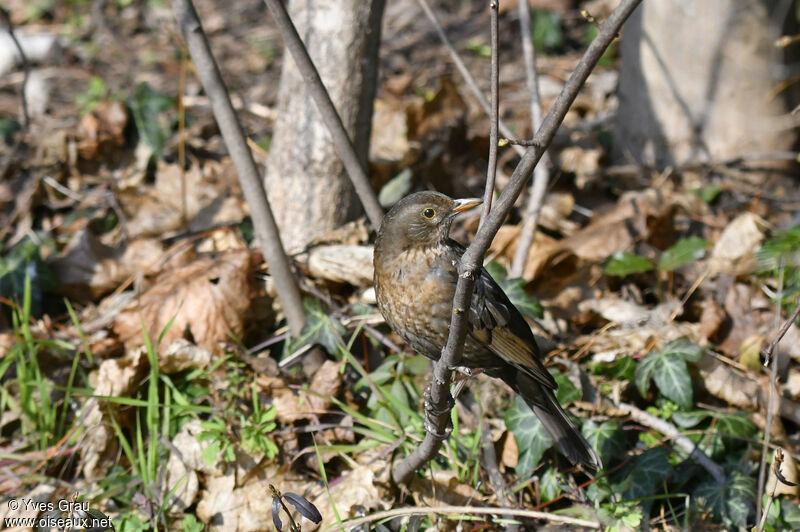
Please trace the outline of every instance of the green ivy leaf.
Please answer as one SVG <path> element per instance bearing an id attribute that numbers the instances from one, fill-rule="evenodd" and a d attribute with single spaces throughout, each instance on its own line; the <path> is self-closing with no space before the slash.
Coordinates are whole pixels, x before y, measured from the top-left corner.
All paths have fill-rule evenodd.
<path id="1" fill-rule="evenodd" d="M 345 329 L 340 322 L 332 318 L 324 312 L 320 302 L 316 299 L 304 298 L 305 322 L 301 335 L 297 338 L 287 343 L 287 352 L 290 353 L 308 344 L 320 344 L 330 353 L 336 353 L 338 348 L 341 344 L 341 336 L 345 333 Z"/>
<path id="2" fill-rule="evenodd" d="M 652 262 L 646 258 L 626 251 L 614 253 L 606 262 L 604 266 L 604 273 L 609 276 L 624 277 L 629 275 L 648 272 L 652 270 L 654 266 Z"/>
<path id="3" fill-rule="evenodd" d="M 529 295 L 525 290 L 526 281 L 522 278 L 515 278 L 513 279 L 507 279 L 499 283 L 503 290 L 509 298 L 512 303 L 518 308 L 523 315 L 533 319 L 540 318 L 543 316 L 544 310 L 539 300 Z"/>
<path id="4" fill-rule="evenodd" d="M 673 353 L 662 353 L 658 358 L 658 362 L 656 370 L 653 375 L 654 381 L 663 395 L 677 404 L 684 409 L 691 409 L 693 393 L 691 380 L 685 360 L 680 355 Z"/>
<path id="5" fill-rule="evenodd" d="M 557 384 L 556 396 L 559 403 L 566 404 L 580 400 L 582 396 L 581 392 L 572 382 L 568 377 L 562 374 L 551 372 Z"/>
<path id="6" fill-rule="evenodd" d="M 624 499 L 637 499 L 651 495 L 654 491 L 673 471 L 673 469 L 668 459 L 669 452 L 663 448 L 653 448 L 645 451 L 637 460 L 628 478 L 630 484 L 623 496 Z"/>
<path id="7" fill-rule="evenodd" d="M 499 284 L 500 284 L 507 279 L 507 272 L 505 268 L 499 263 L 495 261 L 491 261 L 484 265 L 484 267 L 493 279 Z"/>
<path id="8" fill-rule="evenodd" d="M 662 253 L 660 258 L 658 267 L 660 271 L 673 271 L 691 262 L 702 259 L 705 255 L 706 250 L 711 244 L 704 239 L 699 237 L 687 237 L 679 240 L 673 245 Z"/>
<path id="9" fill-rule="evenodd" d="M 558 12 L 542 10 L 534 10 L 532 16 L 532 27 L 531 31 L 535 49 L 542 52 L 549 51 L 562 47 L 564 43 L 564 36 L 562 28 L 562 17 Z"/>
<path id="10" fill-rule="evenodd" d="M 642 397 L 647 397 L 647 394 L 652 377 L 658 366 L 659 362 L 659 354 L 655 352 L 651 352 L 640 360 L 636 366 L 635 375 L 635 383 Z"/>
<path id="11" fill-rule="evenodd" d="M 152 149 L 157 156 L 161 156 L 164 146 L 172 131 L 172 124 L 165 123 L 160 115 L 175 105 L 175 100 L 167 94 L 157 91 L 144 81 L 137 85 L 133 96 L 129 102 L 137 129 L 141 137 Z"/>
<path id="12" fill-rule="evenodd" d="M 726 483 L 722 486 L 712 480 L 702 483 L 694 492 L 694 496 L 702 506 L 711 510 L 717 518 L 721 519 L 727 528 L 737 528 L 746 526 L 748 516 L 753 510 L 752 502 L 756 496 L 756 488 L 755 479 L 739 471 L 732 471 Z"/>
<path id="13" fill-rule="evenodd" d="M 615 421 L 608 421 L 598 424 L 591 420 L 583 421 L 581 430 L 583 435 L 600 456 L 603 462 L 607 464 L 612 458 L 619 455 L 625 451 L 624 447 L 623 436 L 620 424 Z"/>
<path id="14" fill-rule="evenodd" d="M 632 357 L 626 355 L 620 358 L 611 364 L 601 363 L 595 363 L 591 368 L 593 373 L 599 375 L 604 375 L 616 379 L 629 381 L 634 380 L 635 376 L 636 362 Z"/>
<path id="15" fill-rule="evenodd" d="M 520 396 L 517 396 L 505 415 L 505 422 L 507 427 L 512 433 L 517 444 L 519 455 L 516 471 L 519 476 L 523 477 L 531 473 L 540 462 L 544 452 L 553 445 L 552 439 L 542 424 Z"/>
<path id="16" fill-rule="evenodd" d="M 696 363 L 700 361 L 704 352 L 704 349 L 696 344 L 685 338 L 679 338 L 668 343 L 662 351 L 662 354 L 671 354 L 673 353 L 679 355 L 686 361 Z"/>
<path id="17" fill-rule="evenodd" d="M 562 492 L 556 469 L 551 467 L 546 470 L 540 477 L 539 489 L 542 501 L 549 501 L 558 496 Z"/>

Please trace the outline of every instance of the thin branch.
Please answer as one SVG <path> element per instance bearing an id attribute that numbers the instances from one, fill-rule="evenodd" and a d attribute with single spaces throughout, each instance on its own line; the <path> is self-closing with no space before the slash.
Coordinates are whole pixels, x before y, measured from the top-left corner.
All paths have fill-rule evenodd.
<path id="1" fill-rule="evenodd" d="M 326 532 L 351 529 L 363 524 L 409 515 L 430 514 L 453 515 L 465 514 L 470 515 L 503 515 L 508 514 L 524 518 L 545 520 L 554 523 L 595 529 L 599 529 L 602 525 L 598 522 L 575 518 L 559 514 L 512 508 L 494 508 L 463 506 L 435 506 L 431 507 L 418 507 L 398 508 L 375 513 L 364 517 L 345 521 L 332 525 L 326 529 Z"/>
<path id="2" fill-rule="evenodd" d="M 491 111 L 490 104 L 483 92 L 478 85 L 475 79 L 469 71 L 452 43 L 447 36 L 440 22 L 427 1 L 428 0 L 417 0 L 424 13 L 433 25 L 437 34 L 449 53 L 453 62 L 470 90 L 487 116 L 491 116 Z M 501 120 L 498 121 L 499 131 L 506 137 L 513 139 L 514 135 L 510 128 Z M 523 155 L 524 151 L 521 146 L 512 146 L 519 155 Z"/>
<path id="3" fill-rule="evenodd" d="M 281 0 L 264 0 L 298 69 L 305 81 L 322 119 L 330 134 L 336 150 L 347 172 L 369 220 L 376 230 L 380 228 L 384 213 L 342 121 L 296 29 Z"/>
<path id="4" fill-rule="evenodd" d="M 522 227 L 516 250 L 509 273 L 511 277 L 522 277 L 534 239 L 544 198 L 550 178 L 549 165 L 549 155 L 545 152 L 540 163 L 535 166 L 533 177 L 533 182 L 523 219 Z M 528 0 L 518 0 L 523 56 L 526 74 L 526 80 L 530 96 L 532 131 L 537 131 L 542 121 L 542 107 L 540 99 L 536 63 L 535 49 L 532 39 L 530 20 L 531 16 Z"/>
<path id="5" fill-rule="evenodd" d="M 268 202 L 259 173 L 223 81 L 197 14 L 191 0 L 173 0 L 173 10 L 202 84 L 210 100 L 213 112 L 235 167 L 246 201 L 250 207 L 254 230 L 275 281 L 275 287 L 293 336 L 300 335 L 304 322 L 304 311 L 300 291 L 280 240 L 279 231 Z"/>
<path id="6" fill-rule="evenodd" d="M 463 256 L 458 267 L 459 277 L 455 292 L 448 342 L 439 360 L 434 363 L 432 384 L 429 396 L 430 402 L 427 419 L 432 422 L 421 445 L 394 467 L 393 478 L 397 483 L 406 483 L 417 469 L 434 457 L 441 445 L 449 416 L 449 409 L 452 399 L 449 392 L 450 378 L 450 368 L 456 367 L 461 359 L 466 333 L 466 316 L 475 282 L 475 275 L 481 266 L 484 255 L 542 155 L 551 141 L 582 86 L 606 49 L 615 37 L 625 21 L 642 0 L 622 0 L 603 26 L 584 54 L 534 137 L 538 144 L 526 151 L 492 210 L 486 217 L 475 237 Z"/>
<path id="7" fill-rule="evenodd" d="M 726 476 L 723 468 L 712 460 L 693 442 L 687 437 L 681 434 L 679 430 L 672 424 L 665 420 L 652 415 L 647 412 L 627 403 L 621 402 L 617 403 L 612 403 L 613 407 L 620 410 L 620 414 L 629 416 L 635 421 L 643 425 L 653 429 L 670 438 L 679 447 L 689 454 L 689 457 L 701 466 L 721 485 L 725 482 Z"/>
<path id="8" fill-rule="evenodd" d="M 498 23 L 498 1 L 490 0 L 490 34 L 491 56 L 491 69 L 490 80 L 491 90 L 490 125 L 489 154 L 487 168 L 487 176 L 486 180 L 481 221 L 490 213 L 494 191 L 497 166 L 498 136 L 499 106 L 499 70 Z"/>
<path id="9" fill-rule="evenodd" d="M 773 354 L 776 350 L 779 343 L 783 338 L 800 313 L 800 303 L 799 301 L 791 316 L 785 322 L 764 352 L 765 366 L 772 365 L 770 375 L 766 422 L 764 433 L 763 447 L 758 479 L 757 516 L 760 520 L 762 510 L 761 506 L 766 480 L 767 457 L 768 453 L 772 423 L 776 409 L 780 408 L 781 400 L 777 392 L 777 373 L 779 365 L 778 356 L 773 360 Z M 781 258 L 779 270 L 779 287 L 776 304 L 776 322 L 781 318 L 781 303 L 783 299 L 784 275 L 784 259 Z"/>
<path id="10" fill-rule="evenodd" d="M 30 67 L 27 57 L 15 33 L 14 26 L 8 11 L 0 7 L 0 16 L 4 21 L 7 27 L 9 35 L 13 42 L 20 57 L 20 61 L 23 69 L 23 78 L 21 92 L 21 103 L 23 115 L 23 127 L 27 128 L 30 122 L 29 111 L 28 112 L 26 89 L 29 77 Z"/>

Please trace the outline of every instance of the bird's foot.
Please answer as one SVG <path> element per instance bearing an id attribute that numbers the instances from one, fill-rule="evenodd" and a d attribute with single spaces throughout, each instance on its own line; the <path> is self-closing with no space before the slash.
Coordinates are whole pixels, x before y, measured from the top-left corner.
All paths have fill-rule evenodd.
<path id="1" fill-rule="evenodd" d="M 431 434 L 434 437 L 441 440 L 445 440 L 448 439 L 452 432 L 452 424 L 448 418 L 447 424 L 444 428 L 442 432 L 439 433 L 437 425 L 426 416 L 424 423 L 424 427 L 427 433 Z"/>
<path id="2" fill-rule="evenodd" d="M 426 412 L 433 416 L 439 416 L 450 413 L 455 404 L 454 398 L 448 396 L 445 408 L 441 409 L 436 407 L 431 397 L 431 390 L 429 385 L 423 392 L 424 406 Z"/>

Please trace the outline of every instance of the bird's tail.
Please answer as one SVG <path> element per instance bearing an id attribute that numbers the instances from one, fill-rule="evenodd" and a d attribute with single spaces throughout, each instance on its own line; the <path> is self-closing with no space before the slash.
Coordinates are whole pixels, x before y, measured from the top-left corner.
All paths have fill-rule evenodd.
<path id="1" fill-rule="evenodd" d="M 512 386 L 523 398 L 539 419 L 554 440 L 559 451 L 574 464 L 580 464 L 585 468 L 596 472 L 602 468 L 602 463 L 598 455 L 589 443 L 582 435 L 558 402 L 552 390 L 546 389 L 538 382 L 523 372 L 516 370 Z"/>

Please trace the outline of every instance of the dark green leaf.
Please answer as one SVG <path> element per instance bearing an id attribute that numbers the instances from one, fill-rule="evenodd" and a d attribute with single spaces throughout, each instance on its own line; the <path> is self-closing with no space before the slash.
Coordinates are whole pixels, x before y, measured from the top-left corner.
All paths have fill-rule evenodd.
<path id="1" fill-rule="evenodd" d="M 637 458 L 636 462 L 628 478 L 630 484 L 623 496 L 626 499 L 637 499 L 651 495 L 658 486 L 672 473 L 673 469 L 669 462 L 668 458 L 669 452 L 663 448 L 655 448 L 647 450 Z"/>
<path id="2" fill-rule="evenodd" d="M 520 311 L 523 315 L 533 319 L 542 318 L 544 310 L 539 300 L 529 295 L 525 290 L 526 281 L 520 277 L 513 279 L 507 279 L 499 283 L 510 300 Z"/>
<path id="3" fill-rule="evenodd" d="M 161 156 L 166 140 L 171 134 L 172 130 L 171 123 L 165 121 L 161 114 L 175 105 L 175 99 L 154 89 L 145 82 L 141 82 L 136 87 L 133 98 L 129 102 L 137 129 L 141 137 L 152 149 L 157 156 Z"/>
<path id="4" fill-rule="evenodd" d="M 681 356 L 675 353 L 663 353 L 658 358 L 658 363 L 652 377 L 663 395 L 677 404 L 683 409 L 687 409 L 691 408 L 693 394 L 692 385 L 686 362 Z"/>
<path id="5" fill-rule="evenodd" d="M 675 244 L 663 252 L 659 261 L 659 270 L 664 271 L 672 271 L 681 267 L 691 262 L 702 259 L 705 255 L 706 250 L 711 243 L 699 237 L 690 237 L 678 240 Z"/>
<path id="6" fill-rule="evenodd" d="M 507 279 L 507 273 L 505 268 L 499 263 L 495 261 L 491 261 L 484 266 L 484 267 L 493 279 L 499 284 L 500 284 Z"/>
<path id="7" fill-rule="evenodd" d="M 539 488 L 542 501 L 548 501 L 553 499 L 561 493 L 561 488 L 556 470 L 551 467 L 546 470 L 540 477 L 540 481 Z"/>
<path id="8" fill-rule="evenodd" d="M 791 266 L 798 266 L 798 251 L 800 251 L 800 225 L 793 228 L 775 233 L 772 237 L 765 241 L 761 248 L 755 254 L 759 270 L 763 272 L 773 271 L 779 269 L 782 257 L 785 264 Z"/>
<path id="9" fill-rule="evenodd" d="M 706 185 L 695 189 L 691 191 L 702 199 L 704 203 L 708 204 L 712 204 L 721 192 L 722 188 L 717 185 Z"/>
<path id="10" fill-rule="evenodd" d="M 624 277 L 629 275 L 647 272 L 652 270 L 654 266 L 652 262 L 646 258 L 626 251 L 614 253 L 606 262 L 604 266 L 604 273 L 609 276 Z"/>
<path id="11" fill-rule="evenodd" d="M 556 396 L 560 404 L 566 404 L 580 400 L 582 395 L 580 390 L 576 387 L 568 377 L 559 373 L 553 373 L 551 372 L 557 384 Z"/>
<path id="12" fill-rule="evenodd" d="M 639 391 L 641 396 L 646 398 L 649 388 L 651 379 L 659 364 L 659 354 L 655 352 L 651 352 L 640 360 L 636 366 L 635 375 L 635 383 Z"/>
<path id="13" fill-rule="evenodd" d="M 591 420 L 583 421 L 581 430 L 583 435 L 591 445 L 598 453 L 604 463 L 608 464 L 610 460 L 624 452 L 623 434 L 619 423 L 615 421 L 607 421 L 598 424 Z"/>
<path id="14" fill-rule="evenodd" d="M 562 19 L 560 14 L 554 11 L 534 10 L 532 17 L 532 36 L 535 49 L 542 52 L 549 51 L 562 47 L 564 43 L 564 36 L 562 28 Z"/>
<path id="15" fill-rule="evenodd" d="M 700 361 L 704 352 L 704 349 L 696 344 L 685 338 L 679 338 L 668 343 L 662 351 L 662 355 L 673 354 L 673 353 L 678 355 L 687 361 L 696 363 Z"/>
<path id="16" fill-rule="evenodd" d="M 755 479 L 739 471 L 732 471 L 725 485 L 719 485 L 714 480 L 709 480 L 701 484 L 694 492 L 694 496 L 702 506 L 711 510 L 717 518 L 721 518 L 726 527 L 735 528 L 746 526 L 749 514 L 753 511 L 753 500 L 756 496 L 756 490 Z"/>
<path id="17" fill-rule="evenodd" d="M 594 374 L 599 375 L 604 375 L 612 378 L 629 381 L 634 380 L 635 376 L 636 362 L 632 357 L 626 355 L 620 358 L 611 364 L 608 364 L 600 362 L 594 364 L 591 369 Z"/>
<path id="18" fill-rule="evenodd" d="M 513 433 L 518 449 L 519 457 L 516 469 L 517 474 L 522 477 L 531 473 L 540 462 L 545 451 L 551 447 L 553 443 L 551 438 L 542 424 L 520 396 L 517 396 L 505 415 L 505 421 L 507 428 Z"/>

